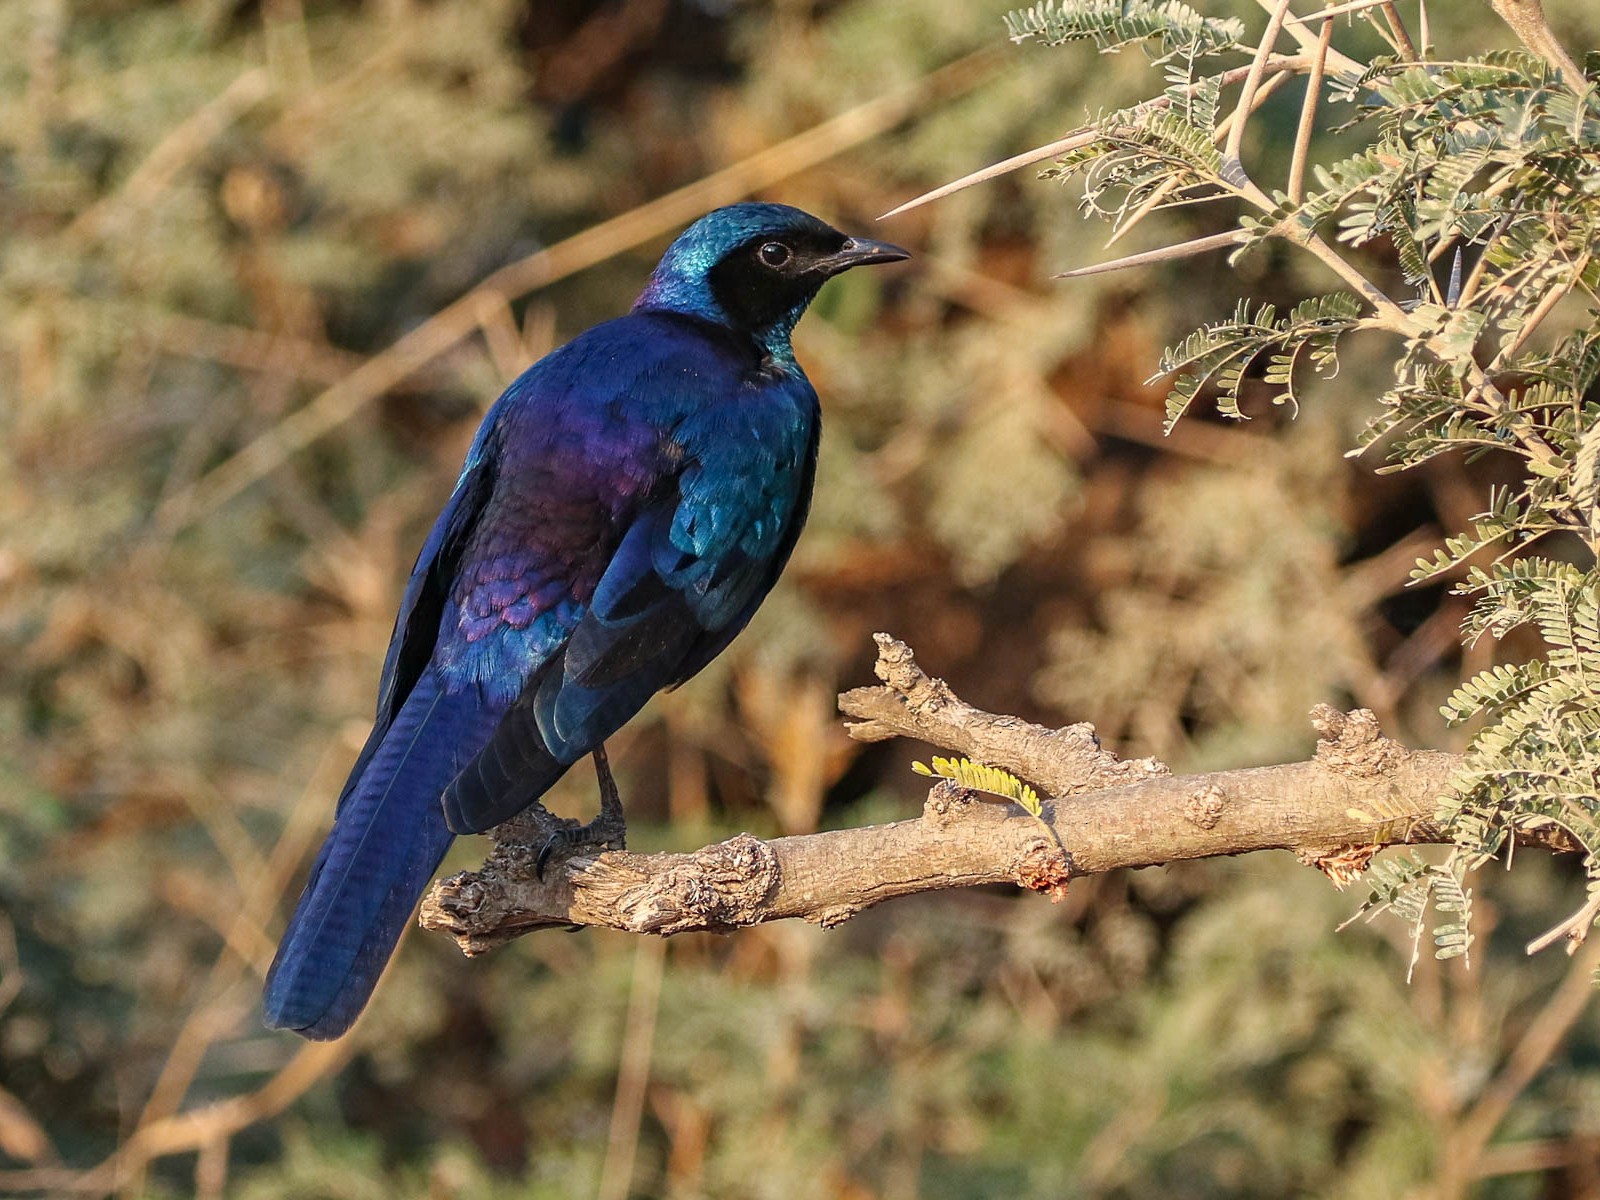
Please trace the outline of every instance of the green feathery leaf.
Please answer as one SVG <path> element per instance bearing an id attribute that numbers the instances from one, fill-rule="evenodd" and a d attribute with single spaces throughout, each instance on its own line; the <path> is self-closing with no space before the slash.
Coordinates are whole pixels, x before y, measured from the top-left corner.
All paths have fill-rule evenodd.
<path id="1" fill-rule="evenodd" d="M 1002 769 L 974 762 L 964 757 L 954 759 L 935 756 L 930 767 L 918 761 L 912 763 L 912 769 L 918 774 L 950 780 L 965 788 L 994 795 L 1017 803 L 1035 818 L 1042 817 L 1042 803 L 1035 788 Z"/>

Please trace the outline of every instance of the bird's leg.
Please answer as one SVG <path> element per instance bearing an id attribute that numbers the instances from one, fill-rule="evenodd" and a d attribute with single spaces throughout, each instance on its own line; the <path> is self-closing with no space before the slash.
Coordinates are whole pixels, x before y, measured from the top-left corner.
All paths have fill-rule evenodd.
<path id="1" fill-rule="evenodd" d="M 537 877 L 542 882 L 548 861 L 558 849 L 603 846 L 615 849 L 626 849 L 626 823 L 621 799 L 602 743 L 592 753 L 600 792 L 601 806 L 599 816 L 582 826 L 560 828 L 551 833 L 536 858 L 535 867 Z"/>
<path id="2" fill-rule="evenodd" d="M 601 809 L 599 815 L 584 829 L 591 829 L 598 835 L 597 840 L 621 850 L 626 848 L 626 821 L 621 797 L 610 768 L 603 742 L 592 753 L 601 798 Z"/>

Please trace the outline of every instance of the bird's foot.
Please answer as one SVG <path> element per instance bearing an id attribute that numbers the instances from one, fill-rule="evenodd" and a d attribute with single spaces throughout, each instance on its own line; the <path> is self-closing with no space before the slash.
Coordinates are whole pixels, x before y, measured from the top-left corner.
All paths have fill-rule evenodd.
<path id="1" fill-rule="evenodd" d="M 537 878 L 543 883 L 548 862 L 560 851 L 572 852 L 586 848 L 625 849 L 625 823 L 608 821 L 602 816 L 580 826 L 557 829 L 550 834 L 536 857 L 535 870 Z"/>
<path id="2" fill-rule="evenodd" d="M 535 860 L 535 876 L 543 883 L 547 864 L 557 852 L 593 847 L 621 850 L 626 848 L 626 822 L 619 793 L 611 774 L 603 745 L 593 753 L 601 797 L 601 810 L 598 816 L 584 825 L 559 828 L 550 833 Z"/>

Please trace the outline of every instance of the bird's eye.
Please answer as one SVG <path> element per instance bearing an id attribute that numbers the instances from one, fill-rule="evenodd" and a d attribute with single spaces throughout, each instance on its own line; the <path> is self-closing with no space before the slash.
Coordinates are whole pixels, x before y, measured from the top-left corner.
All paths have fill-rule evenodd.
<path id="1" fill-rule="evenodd" d="M 792 251 L 788 246 L 777 242 L 769 242 L 760 246 L 758 253 L 761 262 L 770 268 L 780 268 L 789 262 L 792 257 Z"/>

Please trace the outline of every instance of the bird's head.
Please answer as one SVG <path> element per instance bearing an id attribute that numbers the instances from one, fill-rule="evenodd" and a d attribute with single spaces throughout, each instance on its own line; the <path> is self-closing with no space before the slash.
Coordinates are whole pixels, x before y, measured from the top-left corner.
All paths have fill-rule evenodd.
<path id="1" fill-rule="evenodd" d="M 826 280 L 854 266 L 898 261 L 910 257 L 904 249 L 881 242 L 847 236 L 798 208 L 768 203 L 742 203 L 716 209 L 691 225 L 669 247 L 635 305 L 635 310 L 669 310 L 710 320 L 755 337 L 774 353 L 785 353 L 792 328 Z"/>

